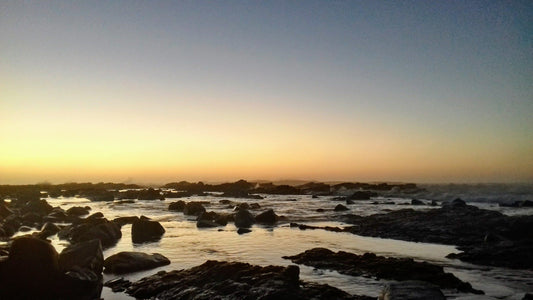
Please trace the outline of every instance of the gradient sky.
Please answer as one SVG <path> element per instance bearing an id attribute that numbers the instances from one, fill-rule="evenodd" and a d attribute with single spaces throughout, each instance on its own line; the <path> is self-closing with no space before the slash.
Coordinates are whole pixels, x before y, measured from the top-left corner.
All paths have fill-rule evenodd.
<path id="1" fill-rule="evenodd" d="M 527 1 L 82 1 L 0 1 L 0 184 L 71 181 L 164 182 L 180 180 L 204 181 L 293 178 L 323 180 L 444 182 L 533 182 L 533 2 Z"/>

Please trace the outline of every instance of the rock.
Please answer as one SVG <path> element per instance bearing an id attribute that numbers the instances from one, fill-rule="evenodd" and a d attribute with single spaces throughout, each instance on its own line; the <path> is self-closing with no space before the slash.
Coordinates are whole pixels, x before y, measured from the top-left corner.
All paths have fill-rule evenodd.
<path id="1" fill-rule="evenodd" d="M 467 206 L 466 202 L 459 198 L 457 198 L 450 202 L 444 202 L 442 203 L 442 207 L 447 208 L 463 208 Z"/>
<path id="2" fill-rule="evenodd" d="M 156 190 L 152 188 L 148 188 L 148 189 L 138 191 L 137 198 L 137 199 L 142 200 L 164 200 L 164 198 L 161 194 L 159 190 Z"/>
<path id="3" fill-rule="evenodd" d="M 346 199 L 346 204 L 349 205 L 356 203 L 354 201 L 350 199 Z"/>
<path id="4" fill-rule="evenodd" d="M 212 212 L 205 212 L 200 214 L 197 219 L 197 227 L 200 228 L 205 228 L 212 227 L 223 226 L 227 225 L 227 216 L 223 215 L 220 215 L 216 213 L 211 211 Z"/>
<path id="5" fill-rule="evenodd" d="M 170 203 L 168 209 L 171 211 L 183 211 L 186 205 L 186 203 L 184 201 L 180 200 L 175 202 Z"/>
<path id="6" fill-rule="evenodd" d="M 232 201 L 225 199 L 221 200 L 219 200 L 219 203 L 222 204 L 228 205 L 233 203 Z"/>
<path id="7" fill-rule="evenodd" d="M 526 293 L 522 299 L 523 300 L 533 300 L 533 294 L 527 293 Z"/>
<path id="8" fill-rule="evenodd" d="M 22 216 L 22 222 L 27 225 L 32 226 L 36 224 L 40 224 L 42 221 L 42 216 L 36 213 L 32 212 L 28 212 Z"/>
<path id="9" fill-rule="evenodd" d="M 116 223 L 108 221 L 106 218 L 101 219 L 83 220 L 83 223 L 79 224 L 74 224 L 63 229 L 58 234 L 59 239 L 66 239 L 73 243 L 78 243 L 95 239 L 100 240 L 102 247 L 106 248 L 115 245 L 116 243 L 122 236 L 120 228 Z"/>
<path id="10" fill-rule="evenodd" d="M 48 204 L 46 200 L 31 200 L 33 201 L 28 201 L 21 209 L 21 213 L 23 214 L 32 212 L 41 216 L 44 216 L 48 214 L 52 211 L 53 207 L 49 204 Z"/>
<path id="11" fill-rule="evenodd" d="M 205 208 L 200 202 L 188 202 L 185 206 L 183 210 L 183 213 L 186 215 L 199 215 L 207 210 Z"/>
<path id="12" fill-rule="evenodd" d="M 432 284 L 426 282 L 420 281 L 401 281 L 403 282 L 390 283 L 385 287 L 381 294 L 378 298 L 380 300 L 425 300 L 429 299 L 436 300 L 442 300 L 446 299 L 440 289 L 436 286 Z"/>
<path id="13" fill-rule="evenodd" d="M 316 268 L 334 270 L 342 274 L 354 276 L 370 275 L 382 279 L 403 281 L 408 280 L 417 280 L 429 282 L 437 285 L 442 288 L 452 289 L 456 289 L 462 292 L 468 292 L 476 294 L 483 294 L 483 292 L 472 288 L 470 284 L 462 281 L 450 273 L 445 273 L 443 267 L 424 262 L 416 262 L 412 259 L 408 258 L 389 258 L 369 253 L 362 255 L 358 255 L 342 251 L 336 253 L 330 250 L 323 248 L 315 248 L 293 256 L 286 256 L 282 258 L 289 259 L 295 263 L 308 265 Z"/>
<path id="14" fill-rule="evenodd" d="M 125 280 L 123 277 L 119 277 L 108 281 L 104 283 L 104 286 L 111 288 L 113 292 L 117 293 L 118 292 L 122 292 L 126 290 L 130 285 L 131 287 L 131 283 L 129 280 Z"/>
<path id="15" fill-rule="evenodd" d="M 140 219 L 136 216 L 128 216 L 126 217 L 119 217 L 114 219 L 113 222 L 117 224 L 117 225 L 121 227 L 127 224 L 132 224 Z"/>
<path id="16" fill-rule="evenodd" d="M 2 219 L 14 213 L 13 212 L 10 208 L 8 208 L 5 202 L 3 201 L 1 201 L 0 204 L 0 219 Z"/>
<path id="17" fill-rule="evenodd" d="M 321 208 L 319 208 L 315 210 L 317 211 L 315 212 L 324 212 L 325 210 Z"/>
<path id="18" fill-rule="evenodd" d="M 375 192 L 369 191 L 357 191 L 352 194 L 352 195 L 348 197 L 348 199 L 353 200 L 370 200 L 372 196 L 373 197 L 377 197 L 379 195 Z"/>
<path id="19" fill-rule="evenodd" d="M 21 226 L 18 230 L 18 231 L 23 232 L 27 232 L 32 230 L 32 228 L 27 226 Z"/>
<path id="20" fill-rule="evenodd" d="M 278 219 L 278 217 L 271 208 L 268 210 L 259 214 L 255 217 L 255 221 L 258 223 L 266 224 L 270 224 L 271 225 L 276 223 Z"/>
<path id="21" fill-rule="evenodd" d="M 131 229 L 132 241 L 135 243 L 141 243 L 159 240 L 164 233 L 165 233 L 165 229 L 163 227 L 159 222 L 155 221 L 147 220 L 142 218 L 139 220 L 134 222 Z"/>
<path id="22" fill-rule="evenodd" d="M 251 230 L 247 228 L 238 228 L 237 232 L 239 235 L 249 233 L 253 230 Z"/>
<path id="23" fill-rule="evenodd" d="M 411 201 L 411 205 L 425 205 L 425 203 L 420 200 L 416 199 L 412 199 Z"/>
<path id="24" fill-rule="evenodd" d="M 89 221 L 90 220 L 100 219 L 104 218 L 104 217 L 103 213 L 99 212 L 95 212 L 97 213 L 94 213 L 88 216 L 88 217 L 85 219 Z"/>
<path id="25" fill-rule="evenodd" d="M 101 240 L 95 239 L 79 243 L 66 247 L 59 255 L 59 268 L 64 272 L 75 269 L 75 267 L 87 269 L 98 275 L 102 273 L 104 262 L 102 248 L 100 241 Z"/>
<path id="26" fill-rule="evenodd" d="M 105 201 L 108 202 L 114 201 L 114 195 L 112 192 L 105 191 L 101 191 L 88 195 L 85 197 L 92 201 L 97 202 Z"/>
<path id="27" fill-rule="evenodd" d="M 56 225 L 55 224 L 50 222 L 46 222 L 42 227 L 41 231 L 40 236 L 45 238 L 53 235 L 59 232 L 60 230 L 60 228 Z"/>
<path id="28" fill-rule="evenodd" d="M 255 220 L 253 216 L 248 210 L 244 209 L 239 209 L 235 215 L 234 218 L 235 226 L 239 228 L 248 228 L 252 226 L 254 224 Z"/>
<path id="29" fill-rule="evenodd" d="M 347 207 L 341 204 L 339 204 L 335 206 L 334 211 L 345 211 L 350 210 Z"/>
<path id="30" fill-rule="evenodd" d="M 139 252 L 120 252 L 109 257 L 105 259 L 104 264 L 105 269 L 104 272 L 118 274 L 129 273 L 143 270 L 147 270 L 170 264 L 170 261 L 164 256 L 158 253 L 150 254 Z"/>
<path id="31" fill-rule="evenodd" d="M 352 296 L 343 291 L 327 285 L 305 283 L 299 284 L 297 266 L 291 266 L 287 268 L 279 266 L 254 266 L 246 263 L 232 262 L 207 261 L 202 265 L 185 270 L 179 270 L 168 272 L 163 271 L 135 282 L 127 289 L 127 293 L 133 297 L 145 299 L 149 298 L 162 300 L 175 299 L 293 299 L 297 300 L 304 299 L 350 299 L 365 300 L 374 298 L 359 296 Z"/>
<path id="32" fill-rule="evenodd" d="M 250 209 L 259 209 L 262 207 L 257 203 L 251 203 L 250 205 Z"/>
<path id="33" fill-rule="evenodd" d="M 89 214 L 90 207 L 83 207 L 75 206 L 68 209 L 67 209 L 66 213 L 70 215 L 79 216 L 81 216 Z"/>

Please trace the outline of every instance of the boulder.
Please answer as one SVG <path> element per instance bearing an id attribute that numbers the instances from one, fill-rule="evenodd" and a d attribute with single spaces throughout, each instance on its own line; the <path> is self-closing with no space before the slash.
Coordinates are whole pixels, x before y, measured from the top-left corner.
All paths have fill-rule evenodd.
<path id="1" fill-rule="evenodd" d="M 183 210 L 183 213 L 186 215 L 199 215 L 207 210 L 205 208 L 200 202 L 187 202 Z"/>
<path id="2" fill-rule="evenodd" d="M 129 216 L 125 217 L 118 217 L 114 219 L 113 220 L 114 223 L 121 227 L 127 224 L 133 224 L 134 222 L 139 220 L 139 217 L 135 216 Z"/>
<path id="3" fill-rule="evenodd" d="M 259 214 L 255 217 L 255 221 L 258 223 L 267 224 L 275 224 L 279 218 L 272 209 L 270 209 L 266 211 Z"/>
<path id="4" fill-rule="evenodd" d="M 67 247 L 59 254 L 59 268 L 64 272 L 75 269 L 75 267 L 88 269 L 98 275 L 102 273 L 104 263 L 101 243 L 97 238 L 92 240 L 78 243 Z"/>
<path id="5" fill-rule="evenodd" d="M 347 198 L 350 200 L 370 200 L 372 196 L 373 197 L 377 197 L 379 195 L 375 192 L 369 191 L 357 191 Z"/>
<path id="6" fill-rule="evenodd" d="M 56 224 L 49 222 L 47 222 L 42 226 L 40 236 L 45 238 L 53 235 L 59 232 L 60 230 L 60 229 Z"/>
<path id="7" fill-rule="evenodd" d="M 171 211 L 183 211 L 186 205 L 186 203 L 184 201 L 180 200 L 175 202 L 170 203 L 169 207 L 167 208 Z"/>
<path id="8" fill-rule="evenodd" d="M 254 224 L 255 220 L 254 216 L 247 210 L 245 209 L 239 209 L 235 215 L 234 218 L 235 226 L 239 228 L 248 228 L 252 226 Z"/>
<path id="9" fill-rule="evenodd" d="M 424 205 L 426 204 L 422 201 L 417 199 L 412 199 L 411 201 L 411 205 Z"/>
<path id="10" fill-rule="evenodd" d="M 105 259 L 104 264 L 105 269 L 104 272 L 118 274 L 129 273 L 143 270 L 147 270 L 170 264 L 170 261 L 164 256 L 158 253 L 150 254 L 139 252 L 120 252 L 109 257 Z"/>
<path id="11" fill-rule="evenodd" d="M 74 224 L 63 229 L 58 234 L 59 239 L 66 239 L 73 243 L 78 243 L 95 239 L 100 240 L 102 247 L 106 248 L 115 245 L 116 243 L 122 236 L 120 228 L 115 222 L 108 221 L 108 220 L 104 218 L 102 219 L 83 220 L 84 222 L 80 224 Z"/>
<path id="12" fill-rule="evenodd" d="M 335 206 L 334 211 L 345 211 L 350 210 L 347 207 L 341 204 L 339 204 Z"/>
<path id="13" fill-rule="evenodd" d="M 155 221 L 148 220 L 142 217 L 137 221 L 132 224 L 131 234 L 133 243 L 141 243 L 159 240 L 164 233 L 165 233 L 165 229 L 163 227 L 159 222 Z"/>
<path id="14" fill-rule="evenodd" d="M 137 199 L 142 200 L 164 200 L 164 198 L 161 194 L 159 190 L 156 190 L 152 188 L 149 188 L 144 190 L 138 191 L 137 198 Z"/>
<path id="15" fill-rule="evenodd" d="M 68 215 L 81 216 L 89 214 L 90 209 L 91 208 L 87 206 L 85 207 L 76 206 L 69 208 L 66 212 Z"/>

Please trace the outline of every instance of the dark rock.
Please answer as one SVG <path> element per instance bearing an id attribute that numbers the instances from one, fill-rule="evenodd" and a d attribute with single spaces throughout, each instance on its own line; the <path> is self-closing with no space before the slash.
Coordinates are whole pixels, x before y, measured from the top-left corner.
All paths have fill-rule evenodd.
<path id="1" fill-rule="evenodd" d="M 271 183 L 267 183 L 269 184 L 262 184 L 257 188 L 253 190 L 253 193 L 269 194 L 286 195 L 298 195 L 303 194 L 301 190 L 295 187 L 288 185 L 275 185 Z"/>
<path id="2" fill-rule="evenodd" d="M 350 199 L 346 199 L 346 204 L 349 205 L 356 203 L 354 201 Z"/>
<path id="3" fill-rule="evenodd" d="M 60 228 L 55 224 L 50 222 L 46 222 L 43 226 L 41 230 L 40 236 L 45 238 L 53 235 L 59 232 L 60 230 Z"/>
<path id="4" fill-rule="evenodd" d="M 350 210 L 347 207 L 341 204 L 339 204 L 335 206 L 334 211 L 345 211 Z"/>
<path id="5" fill-rule="evenodd" d="M 313 284 L 302 282 L 300 286 L 297 270 L 295 266 L 286 268 L 279 266 L 271 266 L 263 267 L 237 262 L 228 262 L 208 261 L 201 265 L 185 270 L 179 270 L 168 272 L 162 271 L 133 283 L 127 290 L 128 294 L 136 298 L 150 298 L 163 300 L 174 299 L 293 299 L 297 300 L 304 299 L 374 299 L 368 297 L 352 296 L 342 291 L 327 285 Z"/>
<path id="6" fill-rule="evenodd" d="M 205 208 L 201 202 L 188 202 L 185 206 L 183 210 L 183 213 L 186 215 L 199 215 L 207 210 Z"/>
<path id="7" fill-rule="evenodd" d="M 164 200 L 164 198 L 161 194 L 159 190 L 156 190 L 152 188 L 148 188 L 148 189 L 138 191 L 137 199 L 142 200 Z"/>
<path id="8" fill-rule="evenodd" d="M 85 219 L 87 220 L 91 220 L 100 219 L 104 218 L 104 217 L 103 213 L 99 212 L 95 212 L 97 213 L 94 213 L 90 215 Z"/>
<path id="9" fill-rule="evenodd" d="M 180 200 L 175 202 L 170 203 L 168 209 L 171 211 L 183 211 L 186 205 L 186 203 L 184 201 Z"/>
<path id="10" fill-rule="evenodd" d="M 315 212 L 324 212 L 325 210 L 321 208 L 319 208 L 315 210 L 317 211 Z"/>
<path id="11" fill-rule="evenodd" d="M 221 200 L 219 200 L 219 203 L 222 204 L 228 205 L 233 203 L 232 201 L 225 199 Z"/>
<path id="12" fill-rule="evenodd" d="M 411 201 L 411 205 L 424 205 L 426 204 L 422 201 L 417 199 L 412 199 Z"/>
<path id="13" fill-rule="evenodd" d="M 212 212 L 205 212 L 200 214 L 197 218 L 197 227 L 201 228 L 204 227 L 212 227 L 223 226 L 227 225 L 228 219 L 226 215 L 222 215 L 211 211 Z"/>
<path id="14" fill-rule="evenodd" d="M 83 207 L 75 206 L 68 209 L 67 209 L 66 213 L 70 215 L 79 216 L 81 216 L 89 214 L 90 207 Z"/>
<path id="15" fill-rule="evenodd" d="M 146 220 L 141 218 L 140 220 L 134 222 L 131 229 L 132 241 L 135 243 L 141 243 L 159 240 L 164 233 L 165 233 L 165 229 L 163 227 L 160 223 L 156 221 Z"/>
<path id="16" fill-rule="evenodd" d="M 158 253 L 150 254 L 139 252 L 120 252 L 109 257 L 105 259 L 104 264 L 105 269 L 104 272 L 118 274 L 129 273 L 143 270 L 147 270 L 170 264 L 170 261 L 164 256 Z"/>
<path id="17" fill-rule="evenodd" d="M 53 207 L 49 204 L 48 204 L 46 200 L 32 200 L 32 201 L 25 202 L 27 203 L 21 208 L 21 212 L 22 214 L 29 213 L 33 213 L 37 214 L 41 216 L 44 216 L 48 214 L 52 211 Z"/>
<path id="18" fill-rule="evenodd" d="M 442 203 L 442 207 L 449 208 L 463 208 L 467 206 L 466 202 L 459 198 L 457 198 L 450 202 L 444 202 Z"/>
<path id="19" fill-rule="evenodd" d="M 18 231 L 23 232 L 27 232 L 32 230 L 32 228 L 27 226 L 21 226 L 18 230 Z"/>
<path id="20" fill-rule="evenodd" d="M 58 234 L 59 239 L 68 239 L 72 244 L 96 239 L 100 240 L 102 247 L 106 248 L 115 245 L 118 240 L 123 236 L 118 225 L 103 218 L 103 219 L 82 220 L 85 222 L 78 224 L 74 224 L 63 229 Z"/>
<path id="21" fill-rule="evenodd" d="M 527 293 L 526 293 L 522 299 L 523 300 L 533 300 L 533 294 Z"/>
<path id="22" fill-rule="evenodd" d="M 107 202 L 114 201 L 114 195 L 112 192 L 104 191 L 98 191 L 100 192 L 93 193 L 89 195 L 86 195 L 86 199 L 87 198 L 92 201 L 96 202 L 105 201 Z"/>
<path id="23" fill-rule="evenodd" d="M 0 204 L 0 220 L 14 213 L 13 212 L 10 208 L 8 208 L 5 202 L 1 201 Z"/>
<path id="24" fill-rule="evenodd" d="M 251 233 L 249 232 L 253 231 L 247 228 L 238 228 L 237 232 L 239 235 L 242 234 Z"/>
<path id="25" fill-rule="evenodd" d="M 117 225 L 121 227 L 127 224 L 132 224 L 140 219 L 136 216 L 128 216 L 126 217 L 120 217 L 113 219 L 113 222 L 117 224 Z"/>
<path id="26" fill-rule="evenodd" d="M 251 203 L 249 207 L 251 209 L 259 209 L 262 207 L 257 203 Z"/>
<path id="27" fill-rule="evenodd" d="M 270 209 L 266 211 L 259 214 L 255 217 L 255 221 L 258 223 L 266 224 L 270 224 L 271 225 L 276 223 L 279 217 L 278 217 L 272 209 Z"/>
<path id="28" fill-rule="evenodd" d="M 79 243 L 66 247 L 59 255 L 59 268 L 64 272 L 77 269 L 76 267 L 90 270 L 98 275 L 102 273 L 104 262 L 102 248 L 100 240 L 96 239 Z"/>
<path id="29" fill-rule="evenodd" d="M 32 212 L 28 212 L 22 216 L 22 220 L 23 224 L 29 225 L 31 226 L 35 224 L 40 224 L 42 221 L 42 216 L 36 213 Z"/>
<path id="30" fill-rule="evenodd" d="M 117 293 L 118 292 L 122 292 L 126 290 L 130 285 L 131 287 L 131 283 L 129 280 L 125 280 L 123 277 L 119 277 L 108 281 L 104 283 L 104 286 L 111 288 L 113 292 Z"/>
<path id="31" fill-rule="evenodd" d="M 369 191 L 357 191 L 352 194 L 352 195 L 348 197 L 348 199 L 353 200 L 370 200 L 372 196 L 373 197 L 377 197 L 379 195 L 375 192 Z"/>
<path id="32" fill-rule="evenodd" d="M 239 228 L 247 228 L 251 227 L 254 223 L 255 221 L 254 217 L 248 210 L 244 209 L 239 209 L 241 210 L 238 210 L 234 217 L 235 226 Z"/>
<path id="33" fill-rule="evenodd" d="M 401 281 L 403 282 L 390 283 L 385 287 L 381 294 L 378 298 L 380 300 L 425 300 L 429 299 L 434 300 L 442 300 L 446 299 L 440 289 L 435 285 L 422 281 Z"/>
<path id="34" fill-rule="evenodd" d="M 470 284 L 462 281 L 450 273 L 445 273 L 442 267 L 425 262 L 416 262 L 410 258 L 389 258 L 376 255 L 372 253 L 366 253 L 363 255 L 358 255 L 341 251 L 336 253 L 330 250 L 323 248 L 315 248 L 293 256 L 287 256 L 283 257 L 299 264 L 303 264 L 317 268 L 334 270 L 340 273 L 355 276 L 370 275 L 382 279 L 403 281 L 408 280 L 417 280 L 429 282 L 437 285 L 442 288 L 456 289 L 462 292 L 468 292 L 477 294 L 481 294 L 484 292 L 472 288 Z"/>

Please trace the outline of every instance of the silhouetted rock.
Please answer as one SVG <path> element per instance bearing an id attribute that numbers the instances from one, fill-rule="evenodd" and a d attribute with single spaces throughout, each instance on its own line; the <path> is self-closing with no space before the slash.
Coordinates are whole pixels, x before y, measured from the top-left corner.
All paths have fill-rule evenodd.
<path id="1" fill-rule="evenodd" d="M 456 289 L 463 292 L 468 292 L 479 294 L 484 292 L 473 289 L 470 284 L 462 281 L 450 273 L 445 273 L 442 267 L 424 262 L 416 262 L 410 258 L 389 258 L 376 255 L 372 253 L 366 253 L 363 255 L 358 255 L 342 251 L 336 253 L 330 250 L 323 248 L 315 248 L 293 256 L 286 256 L 282 258 L 290 259 L 293 263 L 303 264 L 317 268 L 334 270 L 340 273 L 355 276 L 370 275 L 382 279 L 389 279 L 401 281 L 408 280 L 419 280 L 429 282 L 437 285 L 442 288 L 447 288 Z"/>
<path id="2" fill-rule="evenodd" d="M 98 202 L 101 201 L 105 201 L 107 202 L 114 201 L 114 195 L 112 192 L 106 191 L 97 191 L 99 192 L 94 192 L 88 195 L 85 195 L 85 197 L 92 201 Z"/>
<path id="3" fill-rule="evenodd" d="M 88 241 L 82 242 L 77 244 L 71 245 L 64 249 L 59 255 L 59 268 L 64 272 L 76 269 L 77 268 L 88 269 L 98 276 L 102 273 L 104 262 L 102 248 L 100 241 L 101 240 L 96 239 Z"/>
<path id="4" fill-rule="evenodd" d="M 249 233 L 253 231 L 247 228 L 238 228 L 237 232 L 239 235 Z"/>
<path id="5" fill-rule="evenodd" d="M 268 184 L 262 184 L 251 192 L 256 193 L 269 194 L 288 195 L 298 195 L 302 193 L 301 190 L 295 187 L 288 185 L 274 185 L 270 183 Z"/>
<path id="6" fill-rule="evenodd" d="M 59 239 L 66 239 L 73 243 L 77 243 L 96 239 L 100 240 L 102 247 L 106 248 L 116 244 L 116 243 L 122 236 L 119 226 L 114 222 L 111 222 L 104 218 L 94 218 L 96 219 L 82 220 L 82 223 L 78 224 L 74 224 L 63 229 L 58 234 Z"/>
<path id="7" fill-rule="evenodd" d="M 304 194 L 314 194 L 315 197 L 316 195 L 317 194 L 324 195 L 328 195 L 330 192 L 330 185 L 324 183 L 318 182 L 310 182 L 305 184 L 297 186 L 296 188 L 297 188 Z"/>
<path id="8" fill-rule="evenodd" d="M 271 225 L 276 223 L 278 219 L 278 217 L 272 209 L 270 209 L 266 211 L 259 214 L 255 217 L 255 221 L 258 223 L 266 224 L 270 224 Z"/>
<path id="9" fill-rule="evenodd" d="M 67 209 L 66 213 L 70 215 L 79 216 L 81 216 L 89 214 L 90 209 L 91 208 L 87 206 L 85 207 L 75 206 L 68 209 Z"/>
<path id="10" fill-rule="evenodd" d="M 512 203 L 499 203 L 499 206 L 502 207 L 513 207 L 517 208 L 522 207 L 533 207 L 533 201 L 527 200 L 523 200 L 525 201 L 515 201 Z"/>
<path id="11" fill-rule="evenodd" d="M 339 204 L 335 206 L 334 211 L 345 211 L 350 210 L 347 207 L 341 204 Z"/>
<path id="12" fill-rule="evenodd" d="M 111 288 L 113 292 L 117 293 L 118 292 L 122 292 L 126 290 L 130 285 L 131 287 L 131 283 L 129 280 L 125 280 L 123 277 L 119 277 L 108 281 L 104 283 L 104 286 Z"/>
<path id="13" fill-rule="evenodd" d="M 368 200 L 372 198 L 370 197 L 376 197 L 379 195 L 375 192 L 369 191 L 356 191 L 350 196 L 346 199 L 353 200 Z"/>
<path id="14" fill-rule="evenodd" d="M 400 281 L 402 282 L 389 283 L 384 289 L 381 294 L 378 298 L 378 300 L 429 300 L 427 299 L 436 300 L 442 300 L 446 299 L 444 295 L 439 288 L 435 285 L 422 281 Z"/>
<path id="15" fill-rule="evenodd" d="M 152 188 L 148 188 L 148 189 L 138 191 L 137 199 L 142 200 L 163 200 L 165 199 L 161 194 L 159 190 L 156 190 Z"/>
<path id="16" fill-rule="evenodd" d="M 205 208 L 200 202 L 193 202 L 195 201 L 186 203 L 185 208 L 184 206 L 183 213 L 186 215 L 199 215 L 207 210 Z"/>
<path id="17" fill-rule="evenodd" d="M 170 261 L 164 256 L 158 253 L 150 254 L 139 252 L 120 252 L 105 259 L 104 264 L 105 269 L 104 272 L 118 274 L 129 273 L 143 270 L 147 270 L 170 264 Z"/>
<path id="18" fill-rule="evenodd" d="M 40 237 L 45 238 L 53 235 L 59 232 L 60 230 L 60 228 L 55 224 L 50 222 L 46 222 L 42 227 L 41 231 L 39 235 Z"/>
<path id="19" fill-rule="evenodd" d="M 186 205 L 186 203 L 184 201 L 180 200 L 179 201 L 170 203 L 168 209 L 171 211 L 177 211 L 182 212 L 184 209 Z"/>
<path id="20" fill-rule="evenodd" d="M 131 229 L 132 241 L 135 243 L 141 243 L 159 240 L 165 232 L 165 230 L 159 222 L 143 219 L 142 216 L 139 220 L 134 222 Z"/>
<path id="21" fill-rule="evenodd" d="M 223 226 L 227 225 L 228 219 L 226 215 L 222 215 L 211 211 L 212 212 L 205 212 L 200 214 L 197 219 L 197 227 L 200 228 L 205 228 Z"/>
<path id="22" fill-rule="evenodd" d="M 425 205 L 425 203 L 420 200 L 416 199 L 412 199 L 411 201 L 411 205 Z"/>
<path id="23" fill-rule="evenodd" d="M 113 222 L 117 224 L 117 225 L 121 227 L 127 224 L 132 224 L 140 219 L 136 216 L 128 216 L 126 217 L 120 217 L 113 219 Z"/>
<path id="24" fill-rule="evenodd" d="M 174 299 L 305 299 L 350 299 L 359 300 L 374 299 L 368 297 L 352 296 L 340 290 L 327 285 L 304 283 L 300 285 L 298 268 L 294 266 L 287 267 L 275 266 L 260 267 L 251 265 L 247 263 L 208 261 L 201 265 L 185 270 L 179 270 L 168 272 L 163 271 L 135 282 L 127 289 L 127 293 L 136 298 L 150 298 L 163 300 Z"/>
<path id="25" fill-rule="evenodd" d="M 234 222 L 236 227 L 241 228 L 247 228 L 253 225 L 255 221 L 254 217 L 248 210 L 244 209 L 239 209 L 235 215 L 234 218 Z"/>

